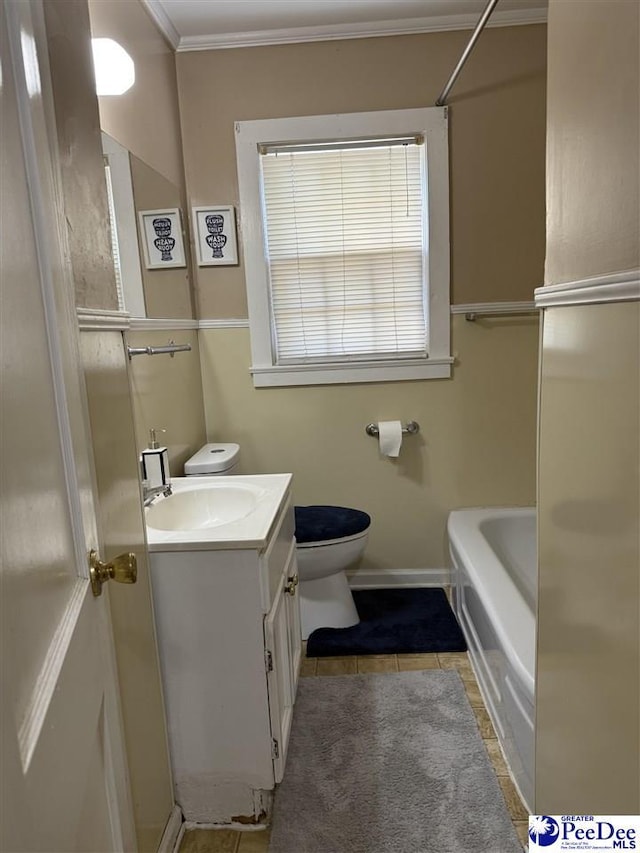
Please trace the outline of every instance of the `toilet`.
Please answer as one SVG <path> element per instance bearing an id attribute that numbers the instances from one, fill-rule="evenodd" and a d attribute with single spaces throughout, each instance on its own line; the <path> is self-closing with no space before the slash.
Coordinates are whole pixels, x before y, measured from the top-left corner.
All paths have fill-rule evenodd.
<path id="1" fill-rule="evenodd" d="M 319 505 L 315 506 L 295 506 L 295 512 L 298 570 L 300 582 L 300 593 L 302 636 L 305 641 L 311 632 L 320 627 L 344 628 L 355 625 L 360 621 L 346 576 L 345 569 L 357 562 L 363 555 L 370 525 L 370 516 L 362 511 L 344 507 Z"/>
<path id="2" fill-rule="evenodd" d="M 345 628 L 359 623 L 359 618 L 344 570 L 359 560 L 364 552 L 371 520 L 368 514 L 360 510 L 337 506 L 316 505 L 294 507 L 297 545 L 296 553 L 300 586 L 302 637 L 306 640 L 311 632 L 320 627 Z M 217 476 L 232 475 L 238 465 L 240 448 L 236 443 L 207 443 L 184 464 L 185 476 Z"/>

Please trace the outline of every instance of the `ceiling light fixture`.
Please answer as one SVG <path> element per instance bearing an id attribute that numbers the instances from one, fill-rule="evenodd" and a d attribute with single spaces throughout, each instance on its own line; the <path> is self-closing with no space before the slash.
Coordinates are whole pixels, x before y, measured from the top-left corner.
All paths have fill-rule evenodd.
<path id="1" fill-rule="evenodd" d="M 118 42 L 108 38 L 93 38 L 92 45 L 96 83 L 96 91 L 99 96 L 112 95 L 121 95 L 133 86 L 135 79 L 135 66 L 131 57 Z"/>

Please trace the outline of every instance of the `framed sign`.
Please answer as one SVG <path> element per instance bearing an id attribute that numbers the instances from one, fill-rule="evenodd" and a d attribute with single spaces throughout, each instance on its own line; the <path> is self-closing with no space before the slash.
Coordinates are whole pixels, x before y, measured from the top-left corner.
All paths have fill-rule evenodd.
<path id="1" fill-rule="evenodd" d="M 238 263 L 235 217 L 234 206 L 202 206 L 192 208 L 198 266 L 221 265 L 234 265 Z"/>
<path id="2" fill-rule="evenodd" d="M 146 269 L 156 269 L 186 266 L 180 212 L 178 208 L 172 209 L 139 211 L 138 214 Z"/>

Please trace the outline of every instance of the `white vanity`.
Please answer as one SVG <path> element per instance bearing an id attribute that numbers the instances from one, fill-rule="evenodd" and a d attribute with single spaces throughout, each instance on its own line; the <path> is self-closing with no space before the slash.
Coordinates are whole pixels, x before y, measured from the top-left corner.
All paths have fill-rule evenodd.
<path id="1" fill-rule="evenodd" d="M 153 594 L 176 799 L 188 821 L 203 823 L 260 823 L 269 816 L 274 785 L 283 778 L 301 655 L 301 642 L 293 510 L 289 497 L 291 474 L 253 476 L 174 478 L 172 497 L 160 497 L 146 510 Z"/>

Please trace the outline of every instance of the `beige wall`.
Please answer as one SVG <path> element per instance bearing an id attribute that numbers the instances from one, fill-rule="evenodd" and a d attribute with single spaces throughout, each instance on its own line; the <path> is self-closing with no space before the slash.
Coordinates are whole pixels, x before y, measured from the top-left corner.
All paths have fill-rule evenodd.
<path id="1" fill-rule="evenodd" d="M 59 0 L 55 3 L 44 3 L 50 66 L 56 114 L 56 122 L 69 244 L 71 254 L 77 307 L 117 310 L 118 306 L 109 230 L 108 208 L 101 151 L 100 129 L 89 35 L 89 19 L 85 0 Z"/>
<path id="2" fill-rule="evenodd" d="M 92 37 L 112 38 L 121 44 L 134 60 L 136 72 L 136 83 L 130 90 L 120 97 L 99 97 L 100 120 L 101 128 L 131 152 L 180 188 L 184 187 L 184 181 L 174 54 L 139 1 L 109 2 L 102 0 L 89 0 Z"/>
<path id="3" fill-rule="evenodd" d="M 547 167 L 547 250 L 545 280 L 547 284 L 555 284 L 640 266 L 640 175 L 638 103 L 639 99 L 640 53 L 638 42 L 640 6 L 636 0 L 595 0 L 579 3 L 568 0 L 551 0 L 549 12 L 549 77 Z"/>
<path id="4" fill-rule="evenodd" d="M 182 477 L 184 462 L 206 441 L 198 340 L 198 332 L 183 330 L 169 331 L 144 331 L 128 332 L 126 336 L 127 343 L 131 346 L 163 346 L 172 338 L 176 343 L 190 343 L 193 351 L 176 353 L 173 358 L 167 354 L 151 356 L 143 355 L 131 358 L 129 371 L 136 432 L 136 444 L 138 452 L 149 445 L 149 428 L 166 429 L 166 434 L 158 433 L 158 440 L 168 448 L 171 475 Z"/>
<path id="5" fill-rule="evenodd" d="M 486 30 L 450 98 L 452 289 L 454 303 L 531 299 L 534 288 L 542 283 L 544 250 L 544 153 L 546 29 L 543 25 Z M 188 196 L 192 205 L 215 203 L 238 204 L 233 122 L 237 120 L 414 107 L 433 105 L 468 39 L 468 31 L 433 34 L 183 53 L 177 55 L 177 64 Z M 201 317 L 245 317 L 247 309 L 242 266 L 197 269 L 197 286 Z"/>
<path id="6" fill-rule="evenodd" d="M 539 471 L 539 600 L 536 711 L 536 812 L 636 814 L 640 811 L 640 688 L 639 417 L 640 311 L 637 303 L 552 308 L 545 311 L 541 371 Z M 640 8 L 636 2 L 551 0 L 549 12 L 549 78 L 547 284 L 554 284 L 638 266 L 638 73 Z"/>
<path id="7" fill-rule="evenodd" d="M 538 327 L 536 318 L 487 320 L 468 324 L 461 315 L 454 319 L 453 344 L 457 359 L 453 380 L 267 389 L 254 389 L 248 370 L 250 359 L 248 329 L 205 330 L 200 332 L 208 439 L 241 443 L 243 471 L 263 473 L 281 471 L 294 472 L 294 500 L 298 503 L 340 504 L 360 508 L 372 514 L 373 522 L 363 569 L 441 568 L 448 564 L 445 554 L 445 525 L 448 512 L 455 507 L 478 505 L 532 505 L 535 500 L 535 449 L 537 342 Z M 406 437 L 398 461 L 379 456 L 377 441 L 364 433 L 366 423 L 385 419 L 418 420 L 421 434 Z"/>

